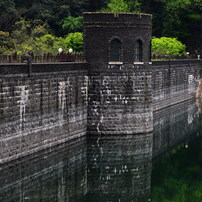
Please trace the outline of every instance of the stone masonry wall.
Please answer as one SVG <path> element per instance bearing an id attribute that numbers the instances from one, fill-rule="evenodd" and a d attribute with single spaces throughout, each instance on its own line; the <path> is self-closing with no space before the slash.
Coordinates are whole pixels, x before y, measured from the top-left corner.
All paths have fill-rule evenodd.
<path id="1" fill-rule="evenodd" d="M 152 132 L 154 127 L 153 122 L 153 113 L 159 109 L 163 108 L 194 98 L 199 72 L 199 63 L 196 61 L 173 61 L 169 63 L 165 61 L 155 61 L 152 66 L 148 63 L 140 64 L 111 64 L 100 66 L 98 70 L 95 63 L 93 68 L 86 63 L 33 64 L 32 75 L 28 78 L 28 67 L 24 64 L 0 64 L 0 164 L 64 142 L 70 139 L 88 134 L 134 134 Z"/>
<path id="2" fill-rule="evenodd" d="M 124 13 L 120 14 L 112 13 L 84 13 L 84 44 L 86 60 L 94 70 L 96 64 L 96 69 L 103 68 L 103 64 L 107 65 L 110 61 L 109 55 L 110 49 L 110 43 L 112 39 L 116 38 L 120 40 L 122 46 L 121 61 L 125 64 L 134 64 L 134 49 L 135 41 L 139 39 L 142 41 L 143 45 L 142 50 L 143 48 L 142 62 L 149 62 L 151 53 L 150 47 L 152 31 L 152 24 L 151 15 L 142 13 L 138 14 L 132 13 Z"/>
<path id="3" fill-rule="evenodd" d="M 20 65 L 0 65 L 0 163 L 15 159 L 21 156 L 27 155 L 42 149 L 47 148 L 66 141 L 86 134 L 87 122 L 87 109 L 88 87 L 88 80 L 86 64 L 82 63 L 57 64 L 51 63 L 53 64 L 33 64 L 33 73 L 31 77 L 27 77 L 27 66 L 22 64 Z"/>
<path id="4" fill-rule="evenodd" d="M 199 69 L 200 65 L 198 60 L 190 60 L 192 61 L 184 60 L 178 60 L 174 61 L 153 61 L 152 66 L 152 78 L 153 100 L 153 109 L 154 111 L 159 109 L 173 105 L 195 97 L 196 95 L 196 89 L 198 84 L 199 76 Z"/>
<path id="5" fill-rule="evenodd" d="M 96 71 L 90 71 L 89 76 L 89 83 L 90 81 L 89 90 L 88 117 L 88 133 L 93 134 L 128 134 L 143 133 L 153 131 L 152 99 L 151 91 L 152 93 L 151 76 L 150 67 L 143 65 L 109 65 L 107 69 Z"/>
<path id="6" fill-rule="evenodd" d="M 84 42 L 86 60 L 89 65 L 89 80 L 90 84 L 89 88 L 88 123 L 88 133 L 95 134 L 133 134 L 150 132 L 153 130 L 152 99 L 151 73 L 149 65 L 150 59 L 150 47 L 152 28 L 151 15 L 147 14 L 121 13 L 122 14 L 110 13 L 101 13 L 84 13 Z M 116 61 L 110 61 L 113 60 L 110 56 L 112 49 L 111 43 L 114 39 L 118 40 L 121 48 L 118 50 L 119 54 L 119 59 Z M 142 58 L 140 62 L 135 60 L 135 49 L 137 40 L 140 40 L 142 44 Z"/>
<path id="7" fill-rule="evenodd" d="M 108 68 L 100 68 L 96 71 L 91 70 L 89 75 L 90 87 L 89 85 L 88 122 L 88 132 L 92 134 L 132 134 L 149 132 L 153 130 L 153 112 L 157 110 L 183 102 L 187 100 L 194 99 L 196 95 L 196 89 L 198 84 L 199 74 L 199 62 L 196 60 L 189 61 L 185 60 L 183 61 L 156 61 L 151 65 L 147 64 L 132 65 L 128 64 L 116 65 L 108 65 Z"/>

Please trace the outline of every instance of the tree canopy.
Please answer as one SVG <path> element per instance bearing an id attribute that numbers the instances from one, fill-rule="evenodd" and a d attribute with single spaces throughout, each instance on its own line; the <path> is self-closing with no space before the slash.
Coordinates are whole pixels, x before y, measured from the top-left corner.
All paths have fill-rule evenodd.
<path id="1" fill-rule="evenodd" d="M 82 32 L 82 12 L 87 11 L 121 12 L 145 12 L 153 15 L 153 36 L 160 38 L 163 37 L 176 38 L 186 45 L 190 53 L 202 54 L 202 5 L 201 0 L 37 0 L 33 1 L 11 0 L 0 0 L 0 31 L 6 33 L 11 37 L 11 33 L 16 32 L 16 23 L 23 18 L 28 22 L 39 20 L 41 21 L 49 27 L 48 33 L 58 38 L 65 38 L 68 34 L 76 32 Z M 9 42 L 9 44 L 4 45 L 4 50 L 13 44 Z M 3 51 L 3 46 L 1 45 Z"/>
<path id="2" fill-rule="evenodd" d="M 140 7 L 141 3 L 137 0 L 136 1 L 132 0 L 124 1 L 126 0 L 111 0 L 107 3 L 106 7 L 101 9 L 101 12 L 113 12 L 118 13 L 123 12 L 127 13 L 128 12 L 134 12 L 139 13 L 140 11 Z"/>
<path id="3" fill-rule="evenodd" d="M 68 33 L 81 32 L 83 27 L 83 18 L 82 16 L 76 17 L 68 16 L 68 17 L 63 19 L 61 22 L 62 28 Z"/>

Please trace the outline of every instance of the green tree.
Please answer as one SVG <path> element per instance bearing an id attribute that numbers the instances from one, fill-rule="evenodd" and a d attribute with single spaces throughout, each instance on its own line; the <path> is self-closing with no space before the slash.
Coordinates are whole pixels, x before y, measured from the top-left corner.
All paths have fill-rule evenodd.
<path id="1" fill-rule="evenodd" d="M 140 13 L 142 9 L 141 10 L 142 4 L 142 0 L 129 0 L 125 2 L 128 4 L 128 5 L 130 9 L 130 12 L 136 13 Z"/>
<path id="2" fill-rule="evenodd" d="M 44 23 L 40 20 L 28 21 L 23 18 L 21 19 L 15 23 L 13 32 L 10 34 L 14 44 L 14 51 L 18 53 L 19 54 L 23 54 L 29 51 L 33 51 L 34 53 L 38 53 L 39 51 L 40 50 L 36 47 L 39 47 L 42 42 L 43 41 L 41 41 L 37 39 L 49 33 L 49 31 L 47 23 Z M 38 42 L 38 46 L 37 44 Z"/>
<path id="3" fill-rule="evenodd" d="M 53 53 L 53 46 L 56 40 L 57 40 L 56 37 L 50 34 L 47 34 L 40 37 L 37 37 L 33 39 L 33 43 L 32 50 L 33 52 L 38 54 L 47 53 Z"/>
<path id="4" fill-rule="evenodd" d="M 112 12 L 117 13 L 124 12 L 128 13 L 133 12 L 139 13 L 141 9 L 140 8 L 141 4 L 140 1 L 136 0 L 127 0 L 129 1 L 123 0 L 109 0 L 107 4 L 106 8 L 101 9 L 101 12 Z"/>
<path id="5" fill-rule="evenodd" d="M 68 17 L 63 19 L 61 22 L 62 28 L 67 31 L 67 33 L 81 32 L 83 27 L 83 18 L 82 16 L 76 17 L 68 16 Z"/>
<path id="6" fill-rule="evenodd" d="M 58 53 L 58 49 L 61 48 L 63 48 L 61 49 L 65 52 L 68 52 L 68 48 L 69 49 L 66 44 L 65 42 L 65 38 L 59 37 L 54 41 L 54 42 L 51 53 L 53 53 L 55 55 Z"/>
<path id="7" fill-rule="evenodd" d="M 152 41 L 152 55 L 159 56 L 171 56 L 184 55 L 185 53 L 186 46 L 179 41 L 175 38 L 162 37 L 160 38 L 153 38 Z"/>
<path id="8" fill-rule="evenodd" d="M 15 5 L 15 1 L 13 0 L 1 0 L 0 3 L 0 30 L 9 31 L 17 18 L 19 18 L 19 12 L 16 10 Z"/>
<path id="9" fill-rule="evenodd" d="M 64 42 L 67 48 L 72 48 L 74 52 L 82 52 L 83 48 L 83 34 L 78 32 L 74 32 L 76 33 L 72 33 L 68 34 L 69 35 L 65 38 Z"/>
<path id="10" fill-rule="evenodd" d="M 50 53 L 54 55 L 58 54 L 58 48 L 63 48 L 64 52 L 68 52 L 68 49 L 71 48 L 76 52 L 81 52 L 83 47 L 83 37 L 82 33 L 74 32 L 76 33 L 71 33 L 65 38 L 53 36 L 50 32 L 47 23 L 44 23 L 40 20 L 28 21 L 23 18 L 18 21 L 15 24 L 13 32 L 9 36 L 9 33 L 4 32 L 0 31 L 0 40 L 1 54 L 3 53 L 10 54 L 17 51 L 17 54 L 24 54 L 29 51 L 31 51 L 35 54 L 39 54 Z M 8 42 L 12 42 L 12 46 L 8 46 Z"/>
<path id="11" fill-rule="evenodd" d="M 184 43 L 185 43 L 193 50 L 198 50 L 202 49 L 202 44 L 200 41 L 202 40 L 201 26 L 202 18 L 201 11 L 202 13 L 202 7 L 201 0 L 153 0 L 155 6 L 156 7 L 152 6 L 153 20 L 153 25 L 154 29 L 153 31 L 154 35 L 159 37 L 164 36 L 177 38 Z M 195 42 L 196 38 L 200 43 Z"/>
<path id="12" fill-rule="evenodd" d="M 35 53 L 39 54 L 50 53 L 54 55 L 57 55 L 58 53 L 58 49 L 61 48 L 64 52 L 68 52 L 69 47 L 68 46 L 65 41 L 65 38 L 59 37 L 54 36 L 50 34 L 47 34 L 43 36 L 38 38 L 35 38 L 34 49 L 35 49 Z"/>
<path id="13" fill-rule="evenodd" d="M 14 41 L 10 39 L 10 36 L 8 32 L 6 32 L 0 31 L 0 54 L 1 54 L 9 52 L 9 49 L 12 49 L 14 45 L 13 42 Z"/>
<path id="14" fill-rule="evenodd" d="M 158 0 L 163 3 L 164 7 L 164 17 L 162 34 L 165 36 L 180 37 L 185 36 L 187 35 L 187 31 L 183 19 L 190 11 L 189 7 L 191 4 L 192 3 L 191 0 Z"/>
<path id="15" fill-rule="evenodd" d="M 100 10 L 103 12 L 113 12 L 117 13 L 122 12 L 130 12 L 130 9 L 127 3 L 123 0 L 111 0 L 107 3 L 107 7 Z"/>
<path id="16" fill-rule="evenodd" d="M 29 40 L 29 38 L 35 37 L 39 37 L 44 35 L 50 32 L 48 24 L 43 22 L 43 21 L 36 19 L 32 21 L 24 20 L 26 19 L 22 18 L 18 21 L 17 21 L 13 27 L 14 30 L 11 33 L 11 37 L 15 39 L 19 42 L 23 42 L 27 40 Z"/>
<path id="17" fill-rule="evenodd" d="M 52 0 L 42 1 L 37 0 L 32 3 L 28 9 L 25 14 L 26 18 L 30 20 L 35 18 L 40 19 L 43 21 L 46 21 L 51 29 L 52 29 L 52 33 L 56 34 L 57 35 L 62 35 L 63 33 L 62 27 L 61 27 L 60 23 L 61 19 L 65 18 L 68 15 L 70 15 L 70 7 L 68 3 L 64 3 L 68 1 L 58 1 L 60 0 L 54 1 Z"/>

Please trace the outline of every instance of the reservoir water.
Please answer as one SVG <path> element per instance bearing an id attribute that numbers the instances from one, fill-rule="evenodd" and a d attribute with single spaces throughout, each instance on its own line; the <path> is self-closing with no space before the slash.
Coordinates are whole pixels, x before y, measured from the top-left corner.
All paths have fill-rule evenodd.
<path id="1" fill-rule="evenodd" d="M 0 166 L 0 202 L 108 202 L 144 202 L 148 201 L 161 202 L 202 202 L 202 196 L 202 121 L 200 109 L 200 105 L 193 101 L 189 101 L 154 112 L 154 129 L 153 133 L 134 135 L 121 135 L 116 136 L 104 135 L 82 137 L 67 143 Z"/>

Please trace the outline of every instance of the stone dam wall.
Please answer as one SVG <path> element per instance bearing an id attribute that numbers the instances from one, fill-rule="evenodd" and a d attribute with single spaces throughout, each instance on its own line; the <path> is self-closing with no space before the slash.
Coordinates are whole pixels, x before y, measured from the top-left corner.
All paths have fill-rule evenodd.
<path id="1" fill-rule="evenodd" d="M 90 124 L 88 124 L 88 133 L 93 134 L 98 134 L 102 133 L 107 134 L 125 134 L 142 133 L 151 132 L 153 129 L 152 100 L 152 89 L 151 68 L 149 68 L 149 65 L 109 65 L 107 69 L 105 68 L 97 70 L 91 70 L 89 74 L 89 79 L 90 83 L 89 87 L 88 120 Z"/>
<path id="2" fill-rule="evenodd" d="M 31 77 L 27 76 L 27 65 L 1 65 L 0 68 L 0 163 L 33 153 L 39 150 L 47 148 L 65 142 L 69 139 L 84 135 L 86 134 L 87 122 L 88 81 L 86 63 L 77 63 L 53 64 L 34 64 L 32 70 L 33 72 Z"/>
<path id="3" fill-rule="evenodd" d="M 188 66 L 186 61 L 183 63 L 171 62 L 170 68 L 166 62 L 153 62 L 153 64 L 127 65 L 110 65 L 106 68 L 97 70 L 86 63 L 62 63 L 40 64 L 33 64 L 31 77 L 28 77 L 28 68 L 26 64 L 0 64 L 0 71 L 0 164 L 22 157 L 67 141 L 68 140 L 89 134 L 134 134 L 152 132 L 154 127 L 153 122 L 153 112 L 158 109 L 194 98 L 197 83 L 199 67 L 199 63 L 191 60 Z"/>
<path id="4" fill-rule="evenodd" d="M 153 111 L 163 108 L 182 102 L 188 99 L 196 97 L 196 88 L 198 84 L 199 78 L 199 66 L 200 68 L 199 60 L 176 60 L 172 61 L 153 61 L 152 66 L 152 80 L 153 102 Z"/>

